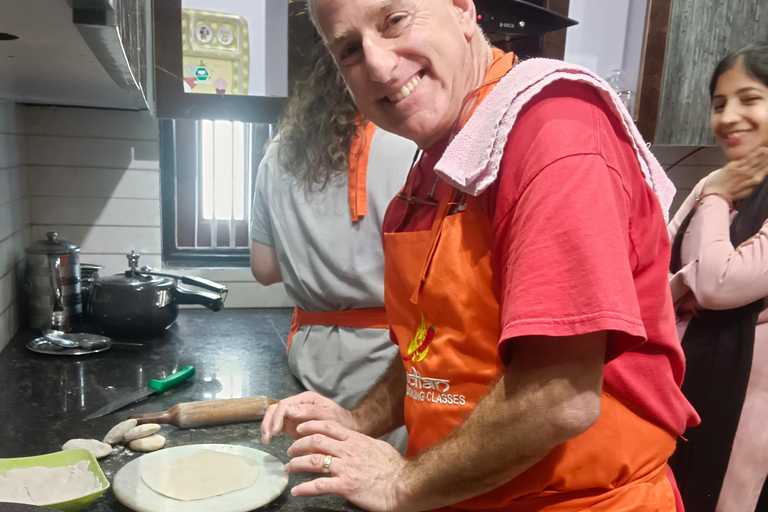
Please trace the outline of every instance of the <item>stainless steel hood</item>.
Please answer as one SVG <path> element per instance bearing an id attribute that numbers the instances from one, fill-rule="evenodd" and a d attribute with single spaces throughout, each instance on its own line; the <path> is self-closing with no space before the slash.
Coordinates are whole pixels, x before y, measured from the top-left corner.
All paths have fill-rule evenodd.
<path id="1" fill-rule="evenodd" d="M 0 40 L 0 99 L 16 103 L 142 110 L 146 110 L 151 102 L 152 89 L 150 76 L 145 75 L 146 66 L 140 63 L 140 50 L 145 56 L 151 49 L 151 40 L 137 41 L 147 30 L 130 29 L 120 24 L 133 20 L 146 26 L 149 19 L 138 10 L 140 5 L 149 8 L 144 2 L 130 1 L 136 8 L 135 14 L 124 6 L 124 1 L 82 3 L 76 0 L 0 0 L 0 31 L 19 37 L 13 40 Z M 79 26 L 72 22 L 75 17 L 79 22 Z"/>
<path id="2" fill-rule="evenodd" d="M 115 83 L 128 94 L 137 108 L 151 110 L 154 103 L 151 67 L 152 46 L 151 25 L 151 0 L 67 0 L 72 8 L 72 20 L 75 25 L 95 56 Z"/>

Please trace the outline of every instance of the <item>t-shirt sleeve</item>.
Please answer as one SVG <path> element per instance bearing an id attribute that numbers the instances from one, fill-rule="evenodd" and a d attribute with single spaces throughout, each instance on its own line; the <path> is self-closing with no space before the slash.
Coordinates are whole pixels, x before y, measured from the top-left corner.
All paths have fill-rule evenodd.
<path id="1" fill-rule="evenodd" d="M 634 246 L 629 234 L 629 198 L 622 184 L 622 171 L 612 168 L 598 151 L 566 154 L 537 168 L 536 161 L 544 161 L 530 156 L 543 153 L 540 147 L 513 148 L 514 158 L 503 158 L 498 193 L 499 203 L 512 206 L 500 212 L 498 205 L 494 222 L 494 270 L 500 278 L 502 332 L 498 348 L 502 359 L 506 359 L 507 344 L 514 338 L 525 336 L 565 337 L 603 331 L 609 331 L 607 361 L 643 342 L 646 338 L 632 272 Z M 514 195 L 516 199 L 512 204 L 501 200 L 504 194 Z M 550 123 L 546 130 L 568 134 Z M 534 145 L 548 143 L 538 138 Z"/>
<path id="2" fill-rule="evenodd" d="M 269 147 L 259 166 L 255 182 L 251 214 L 250 235 L 252 239 L 260 243 L 271 246 L 275 245 L 272 229 L 269 200 L 269 177 L 273 170 L 272 166 L 277 164 L 277 155 L 276 146 L 273 142 Z"/>

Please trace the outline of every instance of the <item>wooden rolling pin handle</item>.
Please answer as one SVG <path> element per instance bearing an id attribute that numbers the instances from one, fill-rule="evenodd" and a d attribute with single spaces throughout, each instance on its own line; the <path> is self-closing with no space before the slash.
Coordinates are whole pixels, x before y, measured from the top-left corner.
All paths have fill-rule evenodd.
<path id="1" fill-rule="evenodd" d="M 164 412 L 135 415 L 130 417 L 138 420 L 138 424 L 153 423 L 171 424 L 181 428 L 193 428 L 205 426 L 255 421 L 262 419 L 268 406 L 278 401 L 262 396 L 245 398 L 198 402 L 181 403 Z"/>

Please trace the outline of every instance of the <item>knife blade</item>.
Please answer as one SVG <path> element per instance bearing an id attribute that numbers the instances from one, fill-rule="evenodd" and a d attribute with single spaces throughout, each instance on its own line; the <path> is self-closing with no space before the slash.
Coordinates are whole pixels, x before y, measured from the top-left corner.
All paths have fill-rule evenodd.
<path id="1" fill-rule="evenodd" d="M 162 379 L 157 380 L 153 379 L 149 380 L 147 387 L 113 401 L 85 417 L 82 421 L 88 421 L 108 414 L 136 401 L 140 400 L 154 393 L 162 393 L 168 390 L 176 387 L 187 380 L 194 375 L 196 369 L 192 366 L 185 366 L 178 371 Z"/>

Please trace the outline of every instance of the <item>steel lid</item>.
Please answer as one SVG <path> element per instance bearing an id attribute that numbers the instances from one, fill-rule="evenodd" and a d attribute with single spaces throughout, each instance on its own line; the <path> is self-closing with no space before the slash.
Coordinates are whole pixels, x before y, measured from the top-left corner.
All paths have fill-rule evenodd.
<path id="1" fill-rule="evenodd" d="M 118 274 L 110 276 L 99 278 L 97 282 L 106 285 L 118 287 L 137 288 L 159 288 L 172 286 L 173 279 L 158 276 L 144 275 L 139 275 L 133 274 L 130 270 L 122 274 Z"/>
<path id="2" fill-rule="evenodd" d="M 54 255 L 59 254 L 71 254 L 79 252 L 79 247 L 65 240 L 59 240 L 57 232 L 47 232 L 46 235 L 47 239 L 35 242 L 26 248 L 25 251 L 29 254 Z"/>

